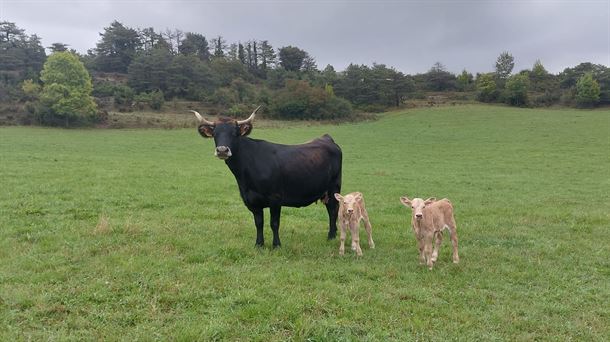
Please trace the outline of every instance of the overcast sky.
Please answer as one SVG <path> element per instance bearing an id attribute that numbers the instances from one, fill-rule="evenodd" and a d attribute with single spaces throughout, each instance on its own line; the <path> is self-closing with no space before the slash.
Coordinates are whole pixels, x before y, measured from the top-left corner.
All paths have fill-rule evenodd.
<path id="1" fill-rule="evenodd" d="M 297 1 L 216 1 L 194 0 L 171 1 L 159 0 L 54 0 L 0 0 L 0 20 L 14 22 L 28 34 L 41 36 L 44 47 L 56 42 L 64 43 L 80 52 L 93 48 L 99 39 L 99 33 L 115 19 L 131 28 L 153 27 L 160 32 L 168 28 L 201 33 L 210 39 L 221 34 L 229 43 L 254 39 L 268 40 L 275 48 L 292 45 L 308 51 L 322 68 L 329 64 L 342 71 L 349 63 L 365 64 L 382 63 L 409 74 L 425 72 L 438 60 L 450 71 L 458 73 L 465 68 L 473 73 L 492 71 L 498 55 L 505 50 L 515 57 L 515 72 L 532 66 L 538 58 L 548 70 L 554 73 L 586 61 L 610 66 L 610 0 L 560 1 L 464 1 L 359 1 L 319 0 Z"/>

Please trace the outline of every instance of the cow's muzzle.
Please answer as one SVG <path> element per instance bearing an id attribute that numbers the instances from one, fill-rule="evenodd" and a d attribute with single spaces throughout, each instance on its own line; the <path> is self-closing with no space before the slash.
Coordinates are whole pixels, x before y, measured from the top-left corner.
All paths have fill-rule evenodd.
<path id="1" fill-rule="evenodd" d="M 215 156 L 222 160 L 225 160 L 232 156 L 232 154 L 230 148 L 226 146 L 217 146 L 215 152 Z"/>

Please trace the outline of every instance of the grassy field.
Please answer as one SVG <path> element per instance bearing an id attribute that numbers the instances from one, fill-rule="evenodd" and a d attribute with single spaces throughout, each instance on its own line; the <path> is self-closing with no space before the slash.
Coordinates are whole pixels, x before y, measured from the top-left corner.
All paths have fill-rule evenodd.
<path id="1" fill-rule="evenodd" d="M 201 139 L 194 128 L 177 130 L 71 130 L 18 127 L 0 127 L 0 340 L 64 340 L 68 339 L 143 340 L 375 341 L 380 340 L 610 340 L 610 112 L 600 111 L 520 109 L 476 105 L 411 110 L 386 114 L 380 121 L 338 125 L 287 124 L 283 127 L 255 128 L 251 136 L 283 143 L 299 143 L 329 132 L 344 150 L 343 192 L 363 191 L 371 219 L 376 250 L 363 245 L 364 257 L 338 256 L 338 240 L 327 241 L 327 215 L 322 204 L 299 209 L 285 208 L 282 213 L 282 248 L 273 251 L 266 212 L 266 248 L 256 250 L 254 221 L 239 197 L 235 180 L 224 163 L 213 157 L 213 141 Z M 434 271 L 419 265 L 408 210 L 399 203 L 399 195 L 447 197 L 454 203 L 460 241 L 460 265 L 451 264 L 450 243 L 446 237 Z"/>

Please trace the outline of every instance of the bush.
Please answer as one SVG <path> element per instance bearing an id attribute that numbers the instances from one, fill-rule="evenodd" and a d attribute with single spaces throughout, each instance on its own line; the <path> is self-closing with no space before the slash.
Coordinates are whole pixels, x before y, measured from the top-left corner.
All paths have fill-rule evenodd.
<path id="1" fill-rule="evenodd" d="M 491 102 L 495 101 L 498 97 L 499 93 L 494 79 L 493 74 L 487 73 L 489 74 L 483 74 L 477 77 L 476 83 L 477 99 L 482 102 Z"/>
<path id="2" fill-rule="evenodd" d="M 547 90 L 542 94 L 540 94 L 533 97 L 530 102 L 532 106 L 537 107 L 541 107 L 550 106 L 554 104 L 559 103 L 561 95 L 559 91 Z"/>
<path id="3" fill-rule="evenodd" d="M 595 106 L 599 102 L 600 98 L 600 88 L 598 83 L 593 78 L 591 73 L 586 73 L 579 79 L 576 85 L 576 97 L 575 95 L 576 102 L 579 107 L 586 108 Z"/>
<path id="4" fill-rule="evenodd" d="M 152 109 L 156 110 L 160 110 L 162 107 L 165 101 L 163 92 L 159 90 L 151 92 L 151 100 L 150 105 Z"/>
<path id="5" fill-rule="evenodd" d="M 146 108 L 146 107 L 150 108 L 154 110 L 160 110 L 165 102 L 164 96 L 162 91 L 158 90 L 148 93 L 146 92 L 138 94 L 134 96 L 134 103 L 137 108 L 141 110 Z"/>
<path id="6" fill-rule="evenodd" d="M 307 81 L 287 80 L 285 88 L 277 92 L 276 96 L 271 105 L 271 115 L 278 118 L 285 119 L 295 119 L 302 120 L 306 119 L 325 120 L 343 118 L 349 116 L 352 112 L 352 105 L 346 100 L 330 94 L 323 89 L 311 87 Z"/>
<path id="7" fill-rule="evenodd" d="M 515 106 L 525 106 L 528 101 L 528 89 L 530 84 L 529 79 L 526 75 L 521 74 L 517 74 L 508 78 L 506 85 L 505 101 L 509 104 Z"/>
<path id="8" fill-rule="evenodd" d="M 94 122 L 96 118 L 96 104 L 91 96 L 92 88 L 91 79 L 87 71 L 77 56 L 69 52 L 57 52 L 48 57 L 41 74 L 41 79 L 44 84 L 36 110 L 39 121 L 44 124 L 59 125 L 83 124 Z"/>

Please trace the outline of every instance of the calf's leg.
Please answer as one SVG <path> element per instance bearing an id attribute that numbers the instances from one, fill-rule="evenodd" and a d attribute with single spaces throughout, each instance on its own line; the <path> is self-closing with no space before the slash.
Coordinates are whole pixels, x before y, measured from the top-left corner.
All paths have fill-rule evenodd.
<path id="1" fill-rule="evenodd" d="M 449 228 L 450 236 L 453 248 L 453 263 L 459 263 L 458 246 L 457 228 L 455 222 L 455 220 L 452 220 L 451 225 L 450 223 Z"/>
<path id="2" fill-rule="evenodd" d="M 442 243 L 443 235 L 442 231 L 437 231 L 439 232 L 435 232 L 434 251 L 433 249 L 432 257 L 432 261 L 435 262 L 437 261 L 438 257 L 438 255 L 441 243 Z"/>
<path id="3" fill-rule="evenodd" d="M 426 233 L 424 237 L 424 252 L 426 263 L 430 271 L 433 267 L 432 254 L 432 247 L 434 236 L 434 232 L 429 232 L 431 233 Z"/>
<path id="4" fill-rule="evenodd" d="M 340 223 L 340 242 L 339 253 L 340 255 L 344 255 L 345 247 L 346 232 L 347 226 L 346 228 L 346 223 L 342 220 Z"/>
<path id="5" fill-rule="evenodd" d="M 351 220 L 350 223 L 350 227 L 352 242 L 352 249 L 355 250 L 357 255 L 361 257 L 363 253 L 359 244 L 359 222 L 355 220 Z"/>
<path id="6" fill-rule="evenodd" d="M 364 211 L 363 209 L 363 215 L 362 215 L 364 223 L 368 238 L 368 242 L 369 248 L 373 249 L 375 248 L 375 244 L 372 238 L 372 229 L 371 224 L 369 220 L 368 214 L 365 209 Z"/>

